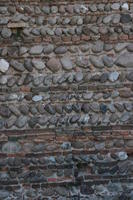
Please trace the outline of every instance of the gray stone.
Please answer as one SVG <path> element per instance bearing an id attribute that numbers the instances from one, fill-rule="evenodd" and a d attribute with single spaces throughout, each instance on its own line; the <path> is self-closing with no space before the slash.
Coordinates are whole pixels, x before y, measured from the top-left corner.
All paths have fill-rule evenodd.
<path id="1" fill-rule="evenodd" d="M 112 67 L 114 63 L 113 59 L 110 57 L 106 55 L 104 57 L 103 55 L 103 59 L 102 57 L 104 65 L 108 67 Z"/>
<path id="2" fill-rule="evenodd" d="M 58 7 L 56 6 L 52 6 L 51 9 L 51 13 L 55 13 L 54 14 L 58 12 Z"/>
<path id="3" fill-rule="evenodd" d="M 105 51 L 109 51 L 113 49 L 113 45 L 111 44 L 109 44 L 105 43 L 104 45 L 104 49 Z"/>
<path id="4" fill-rule="evenodd" d="M 58 58 L 57 58 L 51 57 L 53 58 L 50 58 L 46 65 L 47 65 L 47 66 L 52 72 L 56 72 L 60 70 L 61 68 L 61 64 Z"/>
<path id="5" fill-rule="evenodd" d="M 37 46 L 33 46 L 30 50 L 29 53 L 33 55 L 38 55 L 42 53 L 43 49 L 44 48 L 40 45 L 35 45 Z"/>
<path id="6" fill-rule="evenodd" d="M 39 118 L 36 116 L 33 117 L 32 116 L 28 122 L 29 126 L 32 128 L 34 128 L 38 122 Z"/>
<path id="7" fill-rule="evenodd" d="M 35 59 L 35 57 L 32 61 L 33 66 L 38 70 L 41 70 L 45 68 L 45 63 L 39 59 Z"/>
<path id="8" fill-rule="evenodd" d="M 89 93 L 84 93 L 83 96 L 84 101 L 85 100 L 89 100 L 93 97 L 93 93 L 91 92 Z"/>
<path id="9" fill-rule="evenodd" d="M 16 82 L 16 78 L 14 77 L 10 77 L 7 82 L 7 86 L 10 87 L 14 86 Z"/>
<path id="10" fill-rule="evenodd" d="M 48 23 L 51 25 L 55 25 L 57 21 L 57 19 L 52 17 L 48 19 Z"/>
<path id="11" fill-rule="evenodd" d="M 61 58 L 61 62 L 62 66 L 64 69 L 65 70 L 69 70 L 73 69 L 74 66 L 73 65 L 69 57 L 68 56 L 64 56 L 66 57 Z"/>
<path id="12" fill-rule="evenodd" d="M 10 153 L 8 154 L 12 153 L 16 153 L 20 152 L 21 148 L 20 144 L 17 142 L 9 142 L 5 143 L 2 147 L 2 152 L 5 153 Z"/>
<path id="13" fill-rule="evenodd" d="M 119 73 L 115 71 L 116 72 L 111 72 L 109 75 L 109 79 L 112 83 L 113 82 L 117 81 L 119 77 Z"/>
<path id="14" fill-rule="evenodd" d="M 63 54 L 67 52 L 67 48 L 64 46 L 60 46 L 56 48 L 55 51 L 56 54 Z"/>
<path id="15" fill-rule="evenodd" d="M 33 70 L 33 67 L 30 59 L 25 59 L 24 62 L 24 67 L 30 72 L 34 71 Z"/>
<path id="16" fill-rule="evenodd" d="M 47 32 L 47 28 L 44 26 L 45 27 L 41 27 L 40 32 L 40 33 L 42 36 L 46 36 Z"/>
<path id="17" fill-rule="evenodd" d="M 124 107 L 123 104 L 119 103 L 115 103 L 114 105 L 116 108 L 116 110 L 117 108 L 119 112 L 123 112 L 124 111 Z"/>
<path id="18" fill-rule="evenodd" d="M 119 52 L 123 50 L 127 47 L 127 43 L 119 43 L 115 45 L 114 50 L 117 52 Z"/>
<path id="19" fill-rule="evenodd" d="M 100 41 L 97 41 L 95 45 L 92 46 L 92 51 L 95 53 L 99 53 L 103 51 L 103 47 L 104 43 Z"/>
<path id="20" fill-rule="evenodd" d="M 112 123 L 116 123 L 118 119 L 118 118 L 117 114 L 113 113 L 110 117 L 110 122 Z"/>
<path id="21" fill-rule="evenodd" d="M 11 116 L 11 112 L 8 106 L 4 105 L 1 105 L 0 108 L 0 115 L 3 117 L 9 118 Z"/>
<path id="22" fill-rule="evenodd" d="M 36 24 L 38 25 L 42 25 L 44 21 L 44 16 L 38 16 L 36 19 Z"/>
<path id="23" fill-rule="evenodd" d="M 125 109 L 130 112 L 131 110 L 132 112 L 133 106 L 131 103 L 126 102 L 125 104 L 124 102 Z"/>
<path id="24" fill-rule="evenodd" d="M 12 33 L 10 29 L 8 28 L 3 28 L 1 32 L 2 37 L 6 39 L 11 37 Z"/>
<path id="25" fill-rule="evenodd" d="M 17 119 L 16 116 L 11 116 L 10 118 L 6 120 L 5 128 L 6 127 L 7 128 L 11 128 L 15 123 Z"/>
<path id="26" fill-rule="evenodd" d="M 103 61 L 99 58 L 95 56 L 90 56 L 90 62 L 97 68 L 103 68 L 104 66 L 104 65 Z"/>
<path id="27" fill-rule="evenodd" d="M 33 78 L 33 82 L 34 86 L 38 86 L 43 83 L 44 77 L 41 75 L 39 76 L 36 77 L 36 76 Z"/>
<path id="28" fill-rule="evenodd" d="M 27 121 L 27 116 L 21 116 L 17 119 L 16 124 L 16 125 L 18 128 L 22 128 L 26 125 Z"/>
<path id="29" fill-rule="evenodd" d="M 49 104 L 48 104 L 46 105 L 45 106 L 45 110 L 49 113 L 53 115 L 56 113 L 54 106 L 53 106 Z"/>
<path id="30" fill-rule="evenodd" d="M 32 34 L 36 36 L 39 36 L 40 34 L 40 29 L 36 28 L 33 28 L 31 31 Z"/>
<path id="31" fill-rule="evenodd" d="M 20 47 L 19 51 L 19 55 L 25 55 L 23 54 L 27 53 L 28 49 L 25 47 Z"/>
<path id="32" fill-rule="evenodd" d="M 100 107 L 98 103 L 90 103 L 90 105 L 89 105 L 91 110 L 95 112 L 100 112 Z"/>
<path id="33" fill-rule="evenodd" d="M 132 68 L 133 66 L 133 54 L 129 53 L 126 52 L 126 53 L 121 54 L 116 61 L 116 65 L 120 66 L 121 67 L 127 67 Z"/>
<path id="34" fill-rule="evenodd" d="M 8 77 L 3 75 L 4 76 L 0 76 L 0 84 L 3 85 L 7 84 L 7 81 Z"/>
<path id="35" fill-rule="evenodd" d="M 29 106 L 25 104 L 24 105 L 20 105 L 19 107 L 19 111 L 20 110 L 22 114 L 27 115 L 29 114 Z"/>
<path id="36" fill-rule="evenodd" d="M 61 148 L 65 150 L 70 149 L 71 149 L 71 143 L 69 142 L 63 142 L 61 146 Z"/>
<path id="37" fill-rule="evenodd" d="M 81 72 L 77 72 L 75 75 L 75 81 L 78 82 L 82 81 L 83 79 L 83 73 Z"/>
<path id="38" fill-rule="evenodd" d="M 76 65 L 83 68 L 88 68 L 91 64 L 89 61 L 89 59 L 84 57 L 78 56 L 80 57 L 77 57 L 76 61 Z"/>
<path id="39" fill-rule="evenodd" d="M 132 43 L 128 45 L 127 48 L 128 51 L 133 52 L 133 43 Z"/>
<path id="40" fill-rule="evenodd" d="M 96 4 L 91 4 L 90 3 L 89 8 L 92 12 L 96 12 L 97 10 Z"/>
<path id="41" fill-rule="evenodd" d="M 105 143 L 103 142 L 101 143 L 96 143 L 95 146 L 96 150 L 101 150 L 105 148 Z"/>
<path id="42" fill-rule="evenodd" d="M 113 17 L 113 15 L 109 15 L 103 18 L 103 23 L 106 24 L 110 23 Z"/>
<path id="43" fill-rule="evenodd" d="M 127 74 L 127 76 L 126 76 L 129 81 L 133 81 L 133 72 L 129 72 L 131 73 Z"/>
<path id="44" fill-rule="evenodd" d="M 44 6 L 43 8 L 42 6 L 42 10 L 45 14 L 49 14 L 50 12 L 50 7 L 48 6 Z"/>
<path id="45" fill-rule="evenodd" d="M 0 190 L 0 200 L 3 200 L 8 198 L 9 197 L 10 199 L 9 195 L 10 197 L 10 192 L 9 192 L 6 190 Z"/>
<path id="46" fill-rule="evenodd" d="M 11 60 L 10 64 L 14 69 L 18 71 L 23 72 L 25 69 L 22 63 L 19 62 L 15 60 Z"/>
<path id="47" fill-rule="evenodd" d="M 50 44 L 46 46 L 45 46 L 43 51 L 45 54 L 49 54 L 53 52 L 54 48 L 55 47 L 51 44 Z"/>
<path id="48" fill-rule="evenodd" d="M 122 115 L 120 119 L 121 122 L 125 122 L 129 120 L 130 117 L 130 113 L 126 112 L 123 114 Z"/>
<path id="49" fill-rule="evenodd" d="M 38 123 L 42 126 L 46 125 L 49 118 L 45 116 L 41 116 L 38 121 Z"/>
<path id="50" fill-rule="evenodd" d="M 108 73 L 103 73 L 100 77 L 100 82 L 103 83 L 107 81 L 108 79 Z"/>
<path id="51" fill-rule="evenodd" d="M 0 20 L 0 25 L 7 25 L 8 21 L 9 21 L 8 18 L 4 17 L 1 17 Z"/>
<path id="52" fill-rule="evenodd" d="M 11 104 L 10 106 L 9 104 L 9 108 L 12 113 L 17 116 L 21 116 L 19 115 L 21 114 L 17 107 Z"/>
<path id="53" fill-rule="evenodd" d="M 4 59 L 0 59 L 0 72 L 5 73 L 7 70 L 8 72 L 9 67 L 9 63 Z"/>
<path id="54" fill-rule="evenodd" d="M 0 14 L 4 14 L 7 13 L 7 7 L 1 6 L 0 9 Z"/>
<path id="55" fill-rule="evenodd" d="M 117 24 L 120 23 L 120 14 L 115 14 L 114 16 L 113 14 L 112 22 L 113 24 Z"/>

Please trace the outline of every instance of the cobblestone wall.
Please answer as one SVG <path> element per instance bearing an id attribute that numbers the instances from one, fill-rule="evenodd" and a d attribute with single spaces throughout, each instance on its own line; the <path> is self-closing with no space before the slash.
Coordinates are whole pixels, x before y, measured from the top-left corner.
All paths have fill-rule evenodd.
<path id="1" fill-rule="evenodd" d="M 9 0 L 0 0 L 0 200 L 122 200 L 133 200 L 133 86 L 133 1 L 113 0 L 52 1 L 38 0 L 23 0 L 17 1 Z"/>

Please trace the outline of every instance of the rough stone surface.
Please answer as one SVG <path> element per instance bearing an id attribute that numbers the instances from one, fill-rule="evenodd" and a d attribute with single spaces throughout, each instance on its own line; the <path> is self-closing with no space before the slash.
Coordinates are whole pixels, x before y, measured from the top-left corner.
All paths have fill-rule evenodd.
<path id="1" fill-rule="evenodd" d="M 4 59 L 0 59 L 0 72 L 5 73 L 9 68 L 9 63 Z"/>
<path id="2" fill-rule="evenodd" d="M 47 66 L 52 72 L 56 72 L 60 70 L 61 68 L 61 64 L 59 60 L 60 59 L 53 58 L 49 59 L 49 60 L 46 65 L 47 65 Z"/>
<path id="3" fill-rule="evenodd" d="M 45 65 L 43 61 L 42 63 L 42 61 L 37 59 L 33 59 L 32 62 L 33 65 L 36 69 L 41 70 L 45 68 Z"/>
<path id="4" fill-rule="evenodd" d="M 69 57 L 63 57 L 61 60 L 62 67 L 66 70 L 71 70 L 73 67 L 73 65 Z"/>
<path id="5" fill-rule="evenodd" d="M 128 53 L 124 53 L 120 55 L 116 62 L 117 65 L 121 67 L 128 67 L 126 68 L 130 67 L 130 69 L 133 65 L 133 58 L 132 54 Z"/>
<path id="6" fill-rule="evenodd" d="M 0 126 L 0 200 L 105 200 L 133 200 L 133 95 L 133 8 L 133 4 L 132 0 L 124 1 L 112 0 L 82 1 L 76 0 L 72 1 L 28 0 L 16 1 L 2 0 L 0 4 Z"/>

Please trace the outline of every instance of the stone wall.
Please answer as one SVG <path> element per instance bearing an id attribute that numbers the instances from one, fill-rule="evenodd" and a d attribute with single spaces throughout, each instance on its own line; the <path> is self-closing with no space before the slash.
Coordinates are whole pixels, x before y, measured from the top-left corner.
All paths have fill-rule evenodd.
<path id="1" fill-rule="evenodd" d="M 0 3 L 0 200 L 108 200 L 133 200 L 133 86 L 133 1 L 113 0 L 52 1 L 48 0 L 22 0 L 18 1 L 8 0 L 1 0 Z"/>

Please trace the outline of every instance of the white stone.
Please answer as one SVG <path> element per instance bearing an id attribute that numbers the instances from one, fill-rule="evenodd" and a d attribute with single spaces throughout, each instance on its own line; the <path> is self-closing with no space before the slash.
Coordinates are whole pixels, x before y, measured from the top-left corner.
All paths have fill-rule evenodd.
<path id="1" fill-rule="evenodd" d="M 119 152 L 118 155 L 119 159 L 122 161 L 127 159 L 128 157 L 127 153 L 125 152 Z"/>
<path id="2" fill-rule="evenodd" d="M 119 75 L 119 73 L 115 71 L 115 72 L 110 73 L 109 76 L 109 80 L 112 82 L 116 81 L 118 79 Z"/>
<path id="3" fill-rule="evenodd" d="M 111 7 L 113 10 L 119 10 L 120 6 L 120 4 L 118 3 L 113 3 Z"/>
<path id="4" fill-rule="evenodd" d="M 37 102 L 42 100 L 42 96 L 38 95 L 36 95 L 31 99 L 35 102 Z"/>
<path id="5" fill-rule="evenodd" d="M 125 3 L 121 6 L 123 10 L 129 10 L 129 6 L 128 3 Z"/>
<path id="6" fill-rule="evenodd" d="M 0 72 L 5 73 L 9 68 L 9 63 L 4 59 L 0 59 Z"/>

